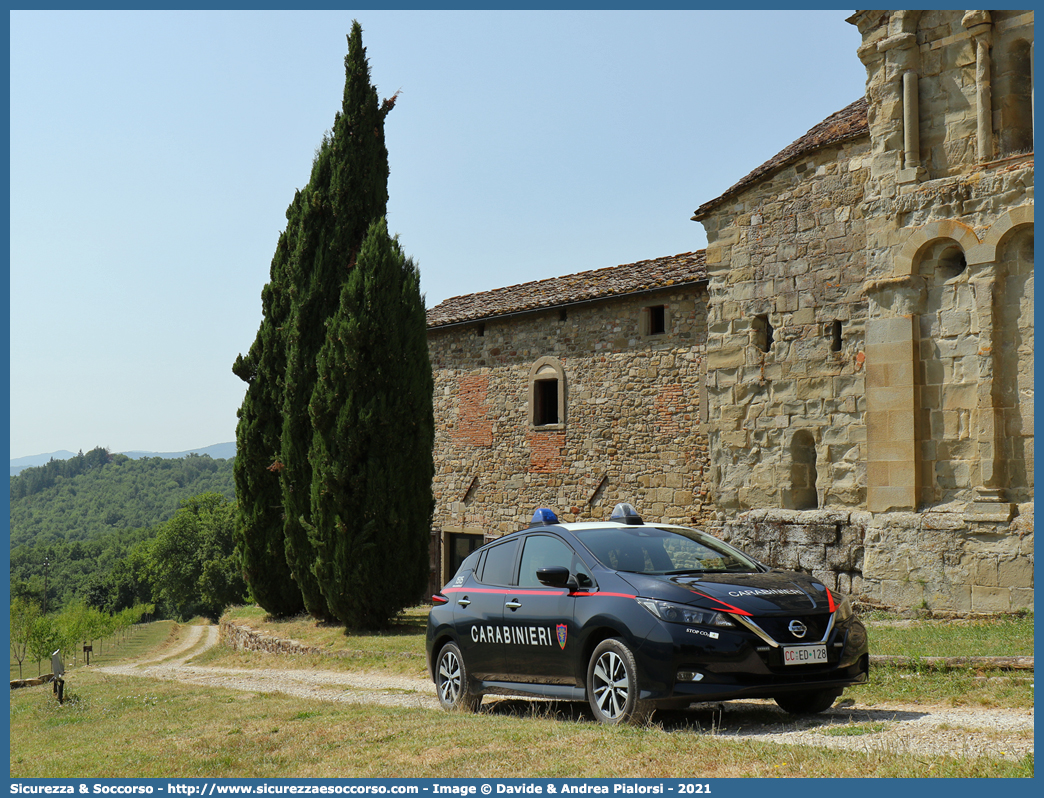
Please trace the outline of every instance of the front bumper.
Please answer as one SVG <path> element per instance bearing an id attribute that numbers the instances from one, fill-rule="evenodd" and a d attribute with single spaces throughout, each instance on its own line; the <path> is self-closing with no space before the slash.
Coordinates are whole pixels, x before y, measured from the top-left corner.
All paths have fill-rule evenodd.
<path id="1" fill-rule="evenodd" d="M 747 629 L 712 629 L 675 624 L 662 623 L 642 642 L 635 654 L 641 674 L 641 697 L 648 700 L 671 699 L 689 699 L 693 701 L 726 700 L 744 698 L 770 698 L 790 692 L 833 690 L 840 694 L 844 687 L 868 681 L 869 657 L 865 628 L 854 616 L 832 629 L 826 641 L 827 661 L 814 664 L 784 665 L 781 646 L 772 646 Z M 698 674 L 698 679 L 679 680 L 678 673 Z"/>

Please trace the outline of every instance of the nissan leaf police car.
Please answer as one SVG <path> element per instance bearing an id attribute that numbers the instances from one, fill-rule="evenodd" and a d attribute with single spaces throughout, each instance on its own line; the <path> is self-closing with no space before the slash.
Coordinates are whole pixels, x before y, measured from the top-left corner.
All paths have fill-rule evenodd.
<path id="1" fill-rule="evenodd" d="M 657 708 L 683 708 L 694 702 L 769 697 L 788 713 L 811 713 L 825 711 L 847 686 L 867 681 L 869 660 L 866 630 L 847 600 L 807 573 L 774 570 L 702 531 L 666 524 L 645 524 L 629 503 L 615 507 L 609 522 L 561 523 L 550 509 L 538 509 L 529 527 L 496 540 L 470 553 L 449 583 L 434 596 L 425 637 L 428 663 L 442 707 L 476 710 L 485 694 L 519 695 L 588 702 L 598 722 L 641 723 Z"/>

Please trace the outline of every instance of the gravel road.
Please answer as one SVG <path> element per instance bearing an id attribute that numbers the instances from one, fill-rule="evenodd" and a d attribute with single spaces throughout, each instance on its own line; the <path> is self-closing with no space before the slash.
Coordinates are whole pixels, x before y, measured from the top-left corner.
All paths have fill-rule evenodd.
<path id="1" fill-rule="evenodd" d="M 1018 760 L 1034 750 L 1033 710 L 962 708 L 899 704 L 856 706 L 848 699 L 820 715 L 794 719 L 777 710 L 773 702 L 750 700 L 697 705 L 687 712 L 658 713 L 653 719 L 670 731 L 710 733 L 723 738 L 868 751 L 968 757 L 989 756 Z M 104 673 L 162 679 L 257 693 L 281 693 L 314 700 L 440 709 L 431 680 L 372 673 L 308 670 L 211 667 L 192 665 L 190 659 L 218 642 L 217 626 L 192 626 L 184 639 L 157 659 L 146 659 L 130 664 L 97 668 Z M 490 698 L 483 703 L 483 712 L 528 712 L 537 701 Z M 560 711 L 568 717 L 584 718 L 584 707 L 566 704 Z M 850 734 L 830 734 L 844 730 Z"/>

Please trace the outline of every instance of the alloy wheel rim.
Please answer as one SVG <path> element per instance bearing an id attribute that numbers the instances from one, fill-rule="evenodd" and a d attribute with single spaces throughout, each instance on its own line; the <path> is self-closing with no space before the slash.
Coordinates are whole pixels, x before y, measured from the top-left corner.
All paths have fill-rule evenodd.
<path id="1" fill-rule="evenodd" d="M 629 680 L 623 660 L 615 652 L 607 651 L 600 656 L 593 671 L 594 691 L 597 706 L 601 713 L 610 719 L 616 719 L 622 715 L 628 698 L 629 690 Z"/>
<path id="2" fill-rule="evenodd" d="M 461 672 L 459 660 L 451 650 L 442 655 L 439 666 L 440 681 L 439 686 L 440 696 L 445 703 L 454 704 L 461 691 Z"/>

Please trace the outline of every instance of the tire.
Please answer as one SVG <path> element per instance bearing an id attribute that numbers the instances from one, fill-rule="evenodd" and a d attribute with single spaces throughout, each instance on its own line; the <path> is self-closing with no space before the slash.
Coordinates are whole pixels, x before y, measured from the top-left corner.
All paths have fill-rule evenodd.
<path id="1" fill-rule="evenodd" d="M 619 639 L 607 639 L 597 646 L 590 659 L 587 672 L 587 690 L 588 700 L 596 720 L 601 723 L 613 725 L 620 724 L 641 725 L 647 722 L 654 708 L 653 702 L 640 700 L 636 661 L 630 649 Z"/>
<path id="2" fill-rule="evenodd" d="M 439 700 L 443 708 L 449 710 L 477 711 L 483 696 L 472 691 L 468 672 L 459 648 L 455 643 L 449 642 L 441 649 L 436 662 L 434 678 Z"/>
<path id="3" fill-rule="evenodd" d="M 774 702 L 787 713 L 797 715 L 820 713 L 832 706 L 839 694 L 835 691 L 828 690 L 789 693 L 775 697 Z"/>

